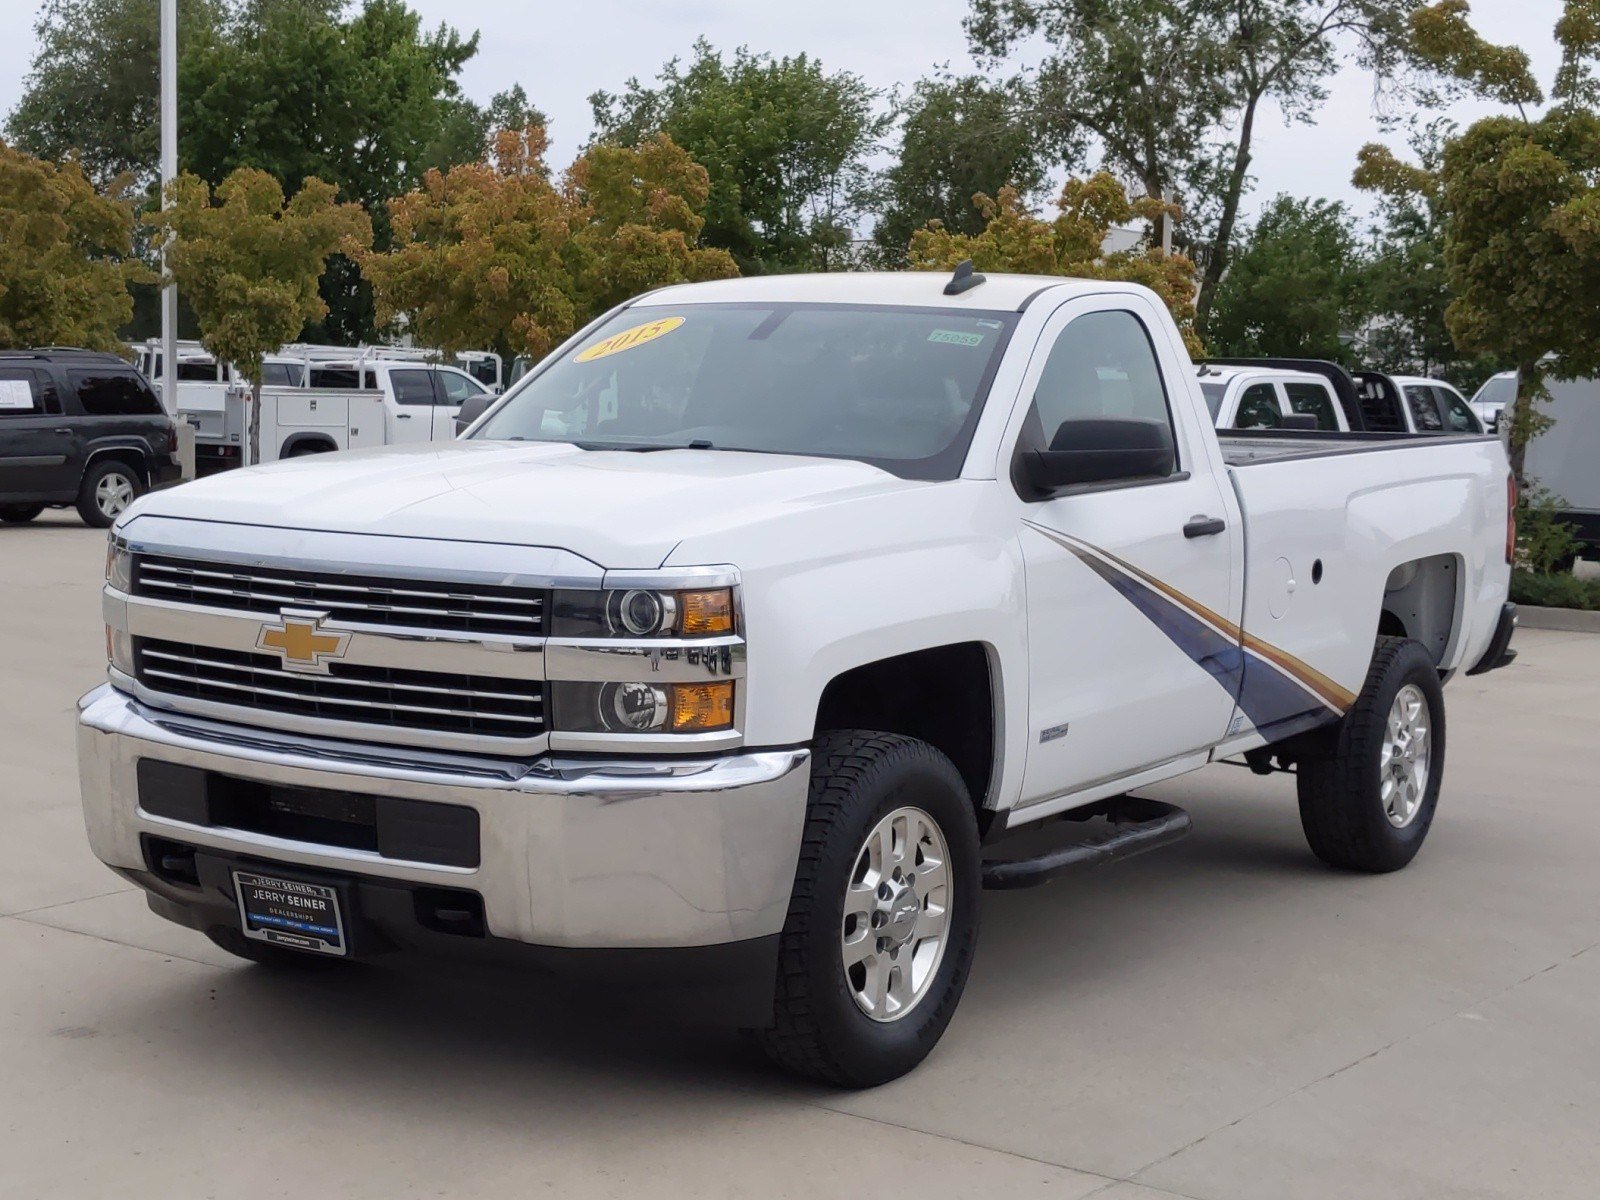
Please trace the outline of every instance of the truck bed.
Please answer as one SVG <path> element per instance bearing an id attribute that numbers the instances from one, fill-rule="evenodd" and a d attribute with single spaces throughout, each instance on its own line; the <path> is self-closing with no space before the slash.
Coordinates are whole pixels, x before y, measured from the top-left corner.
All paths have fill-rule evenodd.
<path id="1" fill-rule="evenodd" d="M 1349 432 L 1310 432 L 1295 430 L 1255 430 L 1246 431 L 1218 430 L 1218 437 L 1225 463 L 1231 467 L 1244 467 L 1260 463 L 1388 450 L 1436 446 L 1454 443 L 1495 441 L 1494 436 L 1477 434 L 1419 435 L 1403 433 Z"/>

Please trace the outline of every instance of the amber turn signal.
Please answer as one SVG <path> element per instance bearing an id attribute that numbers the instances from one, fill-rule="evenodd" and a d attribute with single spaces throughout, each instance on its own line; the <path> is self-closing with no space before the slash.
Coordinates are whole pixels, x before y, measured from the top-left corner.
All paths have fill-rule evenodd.
<path id="1" fill-rule="evenodd" d="M 671 720 L 670 728 L 674 732 L 702 732 L 731 728 L 734 718 L 734 682 L 727 681 L 703 684 L 677 684 L 672 687 Z"/>
<path id="2" fill-rule="evenodd" d="M 732 590 L 727 588 L 713 590 L 684 592 L 678 593 L 679 631 L 683 636 L 696 636 L 730 634 L 734 631 Z"/>

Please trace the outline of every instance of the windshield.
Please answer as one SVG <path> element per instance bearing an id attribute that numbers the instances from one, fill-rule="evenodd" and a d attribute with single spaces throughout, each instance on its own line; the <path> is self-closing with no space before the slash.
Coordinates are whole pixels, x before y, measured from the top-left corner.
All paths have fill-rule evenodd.
<path id="1" fill-rule="evenodd" d="M 847 305 L 757 305 L 702 305 L 622 311 L 579 344 L 539 366 L 474 436 L 481 438 L 568 442 L 589 448 L 644 450 L 678 447 L 853 458 L 873 463 L 906 477 L 954 479 L 1016 314 Z"/>
<path id="2" fill-rule="evenodd" d="M 1492 376 L 1483 384 L 1473 398 L 1473 403 L 1500 406 L 1508 405 L 1515 399 L 1517 387 L 1517 379 L 1514 373 Z"/>
<path id="3" fill-rule="evenodd" d="M 1217 420 L 1227 389 L 1227 384 L 1215 382 L 1202 382 L 1200 386 L 1213 421 Z"/>

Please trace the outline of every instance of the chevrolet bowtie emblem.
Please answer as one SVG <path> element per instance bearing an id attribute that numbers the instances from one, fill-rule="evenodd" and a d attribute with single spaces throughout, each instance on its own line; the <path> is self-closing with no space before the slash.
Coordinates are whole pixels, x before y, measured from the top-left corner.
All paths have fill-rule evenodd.
<path id="1" fill-rule="evenodd" d="M 285 670 L 327 674 L 329 661 L 343 657 L 351 635 L 347 633 L 324 631 L 319 627 L 327 614 L 308 614 L 294 615 L 285 613 L 280 623 L 263 625 L 258 635 L 257 648 L 276 653 L 282 658 Z"/>

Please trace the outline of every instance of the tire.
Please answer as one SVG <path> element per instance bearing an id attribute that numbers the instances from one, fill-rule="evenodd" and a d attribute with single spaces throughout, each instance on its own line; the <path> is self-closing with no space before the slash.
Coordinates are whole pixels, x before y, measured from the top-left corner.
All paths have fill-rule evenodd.
<path id="1" fill-rule="evenodd" d="M 120 460 L 107 459 L 90 465 L 83 478 L 76 504 L 77 510 L 86 524 L 95 528 L 107 528 L 146 490 L 137 471 Z"/>
<path id="2" fill-rule="evenodd" d="M 790 907 L 781 936 L 773 1022 L 756 1037 L 770 1059 L 789 1072 L 837 1086 L 863 1088 L 885 1083 L 910 1071 L 932 1051 L 947 1027 L 962 994 L 977 943 L 981 884 L 978 831 L 972 803 L 960 774 L 947 757 L 926 743 L 895 734 L 838 730 L 821 735 L 814 744 L 807 817 Z M 905 890 L 870 916 L 846 913 L 846 889 L 862 897 L 857 867 L 868 853 L 867 839 L 892 818 L 922 830 L 928 839 L 900 863 L 928 869 L 908 900 Z M 855 995 L 872 993 L 874 980 L 865 961 L 846 967 L 844 938 L 860 936 L 878 946 L 904 937 L 891 955 L 923 972 L 921 986 L 907 987 L 907 974 L 897 965 L 882 977 L 898 980 L 903 996 L 896 1014 L 890 988 L 875 1019 Z M 941 894 L 945 921 L 939 946 L 924 938 L 925 922 L 938 913 Z M 886 886 L 899 887 L 884 875 L 877 889 L 863 893 L 877 906 Z M 939 843 L 943 841 L 946 863 L 942 876 L 930 865 Z M 888 937 L 872 934 L 880 917 Z"/>
<path id="3" fill-rule="evenodd" d="M 1301 823 L 1313 853 L 1324 862 L 1343 869 L 1379 873 L 1401 869 L 1415 857 L 1428 833 L 1436 809 L 1445 767 L 1445 707 L 1436 666 L 1419 642 L 1397 637 L 1380 637 L 1362 692 L 1339 725 L 1318 748 L 1300 758 L 1297 782 Z M 1390 723 L 1402 692 L 1425 722 L 1423 738 L 1396 739 L 1390 751 Z M 1409 774 L 1403 740 L 1419 758 L 1425 746 L 1424 779 Z"/>
<path id="4" fill-rule="evenodd" d="M 0 523 L 13 524 L 23 524 L 33 521 L 43 510 L 45 506 L 41 504 L 6 504 L 0 506 Z"/>
<path id="5" fill-rule="evenodd" d="M 225 926 L 215 926 L 205 930 L 206 936 L 219 948 L 233 955 L 270 968 L 288 971 L 305 971 L 325 968 L 331 961 L 346 961 L 333 956 L 289 949 L 245 937 L 240 930 Z"/>

